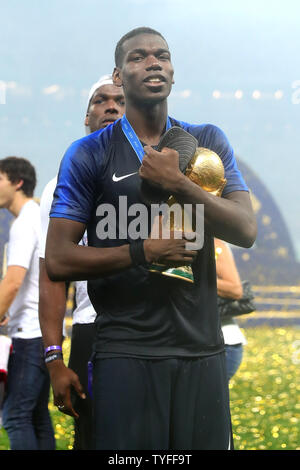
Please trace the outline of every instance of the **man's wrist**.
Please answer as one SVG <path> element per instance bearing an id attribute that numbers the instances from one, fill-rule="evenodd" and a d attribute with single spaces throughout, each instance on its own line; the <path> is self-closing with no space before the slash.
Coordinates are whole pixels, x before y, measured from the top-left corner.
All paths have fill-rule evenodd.
<path id="1" fill-rule="evenodd" d="M 55 352 L 57 353 L 53 353 L 46 356 L 45 361 L 45 362 L 47 365 L 53 362 L 54 361 L 58 360 L 62 360 L 63 362 L 63 354 L 60 352 Z"/>
<path id="2" fill-rule="evenodd" d="M 144 240 L 138 240 L 132 242 L 129 247 L 130 257 L 131 255 L 132 264 L 135 266 L 147 266 L 147 260 L 145 255 L 144 246 Z"/>
<path id="3" fill-rule="evenodd" d="M 207 198 L 211 197 L 207 191 L 203 190 L 203 188 L 195 183 L 193 181 L 183 174 L 182 173 L 182 177 L 174 189 L 172 193 L 177 201 L 177 202 L 182 203 L 205 204 Z"/>
<path id="4" fill-rule="evenodd" d="M 183 173 L 179 171 L 173 179 L 168 183 L 164 189 L 172 194 L 176 194 L 182 191 L 182 187 L 185 182 L 186 178 L 184 174 Z"/>
<path id="5" fill-rule="evenodd" d="M 149 238 L 144 241 L 144 252 L 147 263 L 153 263 L 155 260 L 155 254 L 153 250 L 152 249 L 152 242 L 151 238 Z"/>
<path id="6" fill-rule="evenodd" d="M 50 362 L 46 363 L 45 364 L 50 374 L 50 375 L 55 374 L 59 370 L 65 369 L 67 367 L 65 364 L 63 359 L 57 359 Z"/>
<path id="7" fill-rule="evenodd" d="M 62 346 L 55 344 L 56 345 L 51 345 L 46 347 L 44 350 L 44 359 L 47 366 L 52 363 L 56 361 L 63 361 L 63 353 Z"/>
<path id="8" fill-rule="evenodd" d="M 44 356 L 46 357 L 47 355 L 52 353 L 53 352 L 61 352 L 62 354 L 62 346 L 60 345 L 51 345 L 47 347 L 44 350 Z"/>
<path id="9" fill-rule="evenodd" d="M 172 194 L 180 194 L 185 192 L 186 188 L 189 183 L 190 180 L 185 176 L 185 174 L 180 172 L 179 176 L 174 185 L 174 189 L 173 187 L 174 193 Z"/>

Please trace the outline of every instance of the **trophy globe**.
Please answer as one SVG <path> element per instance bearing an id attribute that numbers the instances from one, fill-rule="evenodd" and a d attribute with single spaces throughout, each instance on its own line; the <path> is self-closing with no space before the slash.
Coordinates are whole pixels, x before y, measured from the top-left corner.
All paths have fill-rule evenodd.
<path id="1" fill-rule="evenodd" d="M 215 196 L 220 197 L 226 184 L 224 167 L 221 159 L 215 152 L 207 148 L 201 147 L 197 147 L 193 157 L 191 159 L 184 173 L 192 182 L 199 186 L 204 190 Z M 193 272 L 191 266 L 168 267 L 158 264 L 153 264 L 150 269 L 151 272 L 159 272 L 161 275 L 173 277 L 192 283 L 194 282 Z M 193 220 L 189 220 L 185 217 L 183 204 L 182 207 L 182 222 L 180 227 L 176 226 L 173 219 L 166 222 L 171 229 L 184 232 L 194 232 L 195 226 Z M 170 210 L 169 213 L 171 214 L 173 204 L 178 204 L 174 196 L 170 196 L 167 202 Z"/>

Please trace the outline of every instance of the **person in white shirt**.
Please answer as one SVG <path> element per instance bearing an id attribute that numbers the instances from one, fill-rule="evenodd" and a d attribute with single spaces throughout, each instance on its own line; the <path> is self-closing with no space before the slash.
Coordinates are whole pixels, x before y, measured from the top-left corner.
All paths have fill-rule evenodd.
<path id="1" fill-rule="evenodd" d="M 70 405 L 77 418 L 74 422 L 75 435 L 73 449 L 78 450 L 90 450 L 92 445 L 92 401 L 88 391 L 88 362 L 92 354 L 92 348 L 94 333 L 94 322 L 96 315 L 87 293 L 87 281 L 79 281 L 75 282 L 75 299 L 76 307 L 73 313 L 71 345 L 68 374 L 69 383 L 59 381 L 58 369 L 65 368 L 61 353 L 61 344 L 57 345 L 52 339 L 52 328 L 58 329 L 55 325 L 59 324 L 61 329 L 58 336 L 63 337 L 63 320 L 66 310 L 66 282 L 53 282 L 49 279 L 45 267 L 45 250 L 50 211 L 57 180 L 57 175 L 45 186 L 40 203 L 42 230 L 40 248 L 40 307 L 39 311 L 40 321 L 47 356 L 50 362 L 48 366 L 54 393 L 54 402 L 57 406 L 62 402 L 61 397 L 64 393 L 68 394 Z M 114 85 L 110 75 L 104 75 L 91 88 L 89 93 L 85 121 L 85 128 L 87 134 L 105 127 L 121 117 L 125 109 L 124 96 L 122 90 Z M 87 245 L 87 238 L 86 233 L 81 241 L 81 245 Z M 55 319 L 59 319 L 58 324 Z M 58 408 L 63 411 L 62 407 Z"/>
<path id="2" fill-rule="evenodd" d="M 39 277 L 39 263 L 38 254 L 40 234 L 40 219 L 39 206 L 33 199 L 33 194 L 36 183 L 36 176 L 35 169 L 27 159 L 15 157 L 8 157 L 0 160 L 0 207 L 8 209 L 15 217 L 10 229 L 7 257 L 7 271 L 0 285 L 0 321 L 9 313 L 7 332 L 12 339 L 12 352 L 9 359 L 7 385 L 3 406 L 3 425 L 7 432 L 12 450 L 55 450 L 54 434 L 48 407 L 50 384 L 49 375 L 44 363 L 42 338 L 38 315 L 39 289 L 38 285 Z"/>

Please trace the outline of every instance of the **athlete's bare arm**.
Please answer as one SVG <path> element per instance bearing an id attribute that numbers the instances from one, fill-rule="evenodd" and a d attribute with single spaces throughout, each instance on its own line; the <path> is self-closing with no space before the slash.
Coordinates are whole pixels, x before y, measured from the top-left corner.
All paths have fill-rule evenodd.
<path id="1" fill-rule="evenodd" d="M 85 224 L 71 220 L 62 218 L 51 218 L 49 224 L 46 248 L 46 268 L 50 279 L 55 281 L 70 280 L 85 280 L 107 276 L 121 271 L 132 266 L 132 261 L 129 250 L 129 245 L 127 244 L 118 247 L 106 248 L 87 247 L 78 245 L 79 240 L 81 239 L 85 230 Z M 186 239 L 154 239 L 148 238 L 144 243 L 144 250 L 146 261 L 150 263 L 158 260 L 163 263 L 170 265 L 191 264 L 198 252 L 190 250 L 186 250 Z"/>
<path id="2" fill-rule="evenodd" d="M 43 339 L 44 348 L 53 345 L 62 345 L 63 333 L 62 329 L 66 308 L 66 282 L 52 282 L 49 278 L 46 270 L 44 258 L 40 258 L 39 296 L 39 318 Z M 71 400 L 71 387 L 74 388 L 81 398 L 86 398 L 78 377 L 76 373 L 65 365 L 63 360 L 58 359 L 47 364 L 53 390 L 54 405 L 65 405 L 64 413 L 78 418 L 78 414 L 74 409 Z"/>
<path id="3" fill-rule="evenodd" d="M 159 185 L 165 190 L 173 194 L 178 202 L 193 204 L 204 204 L 204 212 L 205 228 L 213 236 L 238 246 L 247 247 L 251 247 L 255 240 L 257 230 L 256 221 L 248 191 L 237 191 L 230 193 L 223 198 L 217 197 L 207 192 L 187 178 L 179 169 L 178 158 L 178 152 L 170 149 L 163 149 L 163 154 L 150 147 L 145 147 L 146 156 L 145 154 L 140 171 L 140 176 L 144 179 L 155 183 Z"/>
<path id="4" fill-rule="evenodd" d="M 39 279 L 39 320 L 43 337 L 44 346 L 46 347 L 54 344 L 57 345 L 61 345 L 63 338 L 63 322 L 66 310 L 66 282 L 59 282 L 53 283 L 49 278 L 46 270 L 44 258 L 40 258 L 39 263 L 40 270 Z"/>

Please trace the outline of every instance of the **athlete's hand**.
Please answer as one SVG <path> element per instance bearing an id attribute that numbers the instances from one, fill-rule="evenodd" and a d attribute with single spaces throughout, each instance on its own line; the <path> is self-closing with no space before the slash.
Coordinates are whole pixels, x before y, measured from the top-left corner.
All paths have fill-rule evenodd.
<path id="1" fill-rule="evenodd" d="M 197 255 L 197 251 L 186 250 L 186 246 L 187 240 L 183 239 L 171 239 L 167 240 L 161 239 L 150 239 L 150 238 L 144 241 L 144 249 L 146 261 L 150 263 L 155 262 L 161 264 L 165 264 L 171 267 L 174 267 L 184 265 L 191 265 Z"/>
<path id="2" fill-rule="evenodd" d="M 163 148 L 161 152 L 156 151 L 150 146 L 145 146 L 144 149 L 145 152 L 139 172 L 141 178 L 148 181 L 152 184 L 157 185 L 167 192 L 173 193 L 179 187 L 184 176 L 179 167 L 179 155 L 177 151 L 169 148 Z"/>
<path id="3" fill-rule="evenodd" d="M 160 216 L 155 219 L 153 227 L 149 238 L 144 241 L 144 251 L 146 260 L 150 263 L 155 262 L 168 265 L 168 266 L 173 267 L 183 265 L 188 265 L 192 263 L 197 255 L 197 251 L 193 250 L 186 250 L 186 243 L 191 240 L 186 239 L 183 232 L 178 232 L 179 238 L 175 238 L 177 232 L 173 230 L 166 233 L 162 226 L 162 217 Z"/>
<path id="4" fill-rule="evenodd" d="M 79 417 L 78 413 L 74 409 L 71 402 L 71 396 L 70 392 L 72 387 L 73 387 L 82 400 L 86 398 L 82 386 L 76 373 L 69 368 L 65 366 L 63 360 L 56 360 L 49 363 L 48 368 L 51 382 L 53 390 L 54 399 L 53 401 L 55 406 L 57 406 L 60 411 L 75 418 Z"/>

